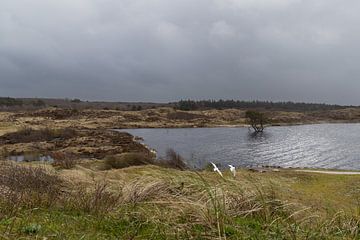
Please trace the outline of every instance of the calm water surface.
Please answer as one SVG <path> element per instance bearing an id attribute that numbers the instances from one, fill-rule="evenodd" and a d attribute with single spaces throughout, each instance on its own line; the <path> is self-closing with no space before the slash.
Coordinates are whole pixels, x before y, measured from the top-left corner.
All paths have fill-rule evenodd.
<path id="1" fill-rule="evenodd" d="M 233 164 L 246 167 L 251 166 L 271 165 L 285 167 L 300 167 L 341 169 L 360 170 L 360 124 L 319 124 L 317 125 L 289 126 L 290 127 L 272 127 L 266 128 L 264 133 L 255 135 L 246 128 L 202 128 L 180 129 L 132 129 L 120 130 L 144 138 L 144 143 L 158 152 L 158 156 L 163 156 L 168 148 L 172 148 L 186 158 L 189 165 L 195 167 L 203 167 L 211 161 L 219 163 L 223 166 L 227 164 Z"/>

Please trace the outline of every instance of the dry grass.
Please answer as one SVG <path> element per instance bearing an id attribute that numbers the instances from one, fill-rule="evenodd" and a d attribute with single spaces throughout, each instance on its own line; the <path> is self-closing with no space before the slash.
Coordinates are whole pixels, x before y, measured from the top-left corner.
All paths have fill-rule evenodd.
<path id="1" fill-rule="evenodd" d="M 237 126 L 245 126 L 245 110 L 235 109 L 194 111 L 188 112 L 191 116 L 186 115 L 182 117 L 182 112 L 169 108 L 161 108 L 138 111 L 87 110 L 79 111 L 76 115 L 70 114 L 62 114 L 63 109 L 58 109 L 45 109 L 39 112 L 1 113 L 0 118 L 1 123 L 0 128 L 0 135 L 12 132 L 24 125 L 38 129 L 48 126 L 53 129 L 65 128 L 80 125 L 84 127 L 93 129 L 106 128 L 115 128 L 160 127 L 188 127 Z M 267 111 L 266 115 L 274 125 L 284 125 L 317 123 L 332 122 L 360 122 L 360 109 L 351 108 L 341 110 L 312 112 L 296 112 L 274 111 Z"/>
<path id="2" fill-rule="evenodd" d="M 52 159 L 53 157 L 53 161 L 52 165 L 55 167 L 63 169 L 70 169 L 75 167 L 77 163 L 78 162 L 76 158 L 73 154 L 69 153 L 57 152 L 55 152 L 51 154 Z"/>
<path id="3" fill-rule="evenodd" d="M 132 166 L 136 166 L 143 165 L 151 164 L 155 163 L 153 158 L 150 154 L 144 153 L 134 153 L 128 152 L 130 153 L 124 153 L 116 155 L 109 156 L 105 158 L 105 163 L 111 168 L 117 169 L 124 168 Z"/>
<path id="4" fill-rule="evenodd" d="M 46 168 L 39 166 L 28 166 L 5 162 L 0 162 L 0 190 L 1 194 L 0 201 L 7 206 L 7 210 L 13 211 L 19 207 L 49 206 L 53 205 L 60 194 L 63 181 L 57 176 Z"/>
<path id="5" fill-rule="evenodd" d="M 135 204 L 151 200 L 158 199 L 163 199 L 171 192 L 171 188 L 169 184 L 165 182 L 160 180 L 156 181 L 152 181 L 148 179 L 136 179 L 123 186 L 122 191 L 122 203 L 129 204 Z"/>
<path id="6" fill-rule="evenodd" d="M 22 164 L 6 165 L 2 166 L 0 182 L 2 189 L 9 189 L 13 192 L 30 194 L 26 199 L 39 195 L 41 200 L 49 194 L 55 196 L 49 206 L 48 201 L 30 201 L 32 206 L 25 204 L 30 200 L 22 201 L 21 210 L 17 210 L 13 215 L 22 218 L 21 213 L 27 209 L 44 208 L 45 214 L 51 214 L 50 211 L 60 211 L 61 216 L 70 214 L 74 227 L 68 224 L 62 229 L 64 219 L 43 220 L 32 217 L 28 225 L 20 225 L 18 229 L 24 229 L 31 223 L 42 227 L 35 233 L 37 237 L 49 237 L 55 228 L 62 232 L 61 238 L 79 238 L 84 235 L 86 239 L 96 234 L 104 239 L 120 238 L 125 239 L 280 239 L 356 239 L 359 235 L 359 216 L 350 212 L 341 212 L 340 209 L 323 217 L 317 216 L 317 210 L 289 200 L 289 185 L 283 183 L 292 183 L 292 177 L 307 184 L 319 177 L 306 178 L 304 174 L 276 173 L 282 175 L 247 173 L 240 170 L 235 180 L 229 173 L 225 172 L 224 179 L 212 172 L 203 171 L 199 172 L 182 171 L 154 166 L 143 166 L 102 171 L 79 164 L 76 168 L 58 171 L 69 173 L 73 172 L 72 176 L 83 175 L 78 180 L 74 178 L 68 179 L 62 174 L 58 175 L 46 169 Z M 0 205 L 1 211 L 8 206 L 2 201 Z M 97 227 L 89 225 L 92 218 Z M 59 190 L 61 181 L 64 181 L 62 191 Z M 6 230 L 9 234 L 14 232 L 15 230 Z M 82 235 L 78 236 L 80 228 Z"/>
<path id="7" fill-rule="evenodd" d="M 121 194 L 119 193 L 115 193 L 109 190 L 108 183 L 104 181 L 102 182 L 94 182 L 92 187 L 88 188 L 81 185 L 77 186 L 74 190 L 63 195 L 62 200 L 62 205 L 67 209 L 71 209 L 77 211 L 81 210 L 87 213 L 98 214 L 102 214 L 107 213 L 115 208 L 119 206 Z"/>
<path id="8" fill-rule="evenodd" d="M 161 159 L 157 161 L 156 160 L 156 164 L 163 167 L 172 168 L 180 170 L 184 170 L 188 169 L 188 166 L 187 166 L 183 157 L 172 149 L 168 149 L 166 152 L 166 156 L 165 159 Z"/>

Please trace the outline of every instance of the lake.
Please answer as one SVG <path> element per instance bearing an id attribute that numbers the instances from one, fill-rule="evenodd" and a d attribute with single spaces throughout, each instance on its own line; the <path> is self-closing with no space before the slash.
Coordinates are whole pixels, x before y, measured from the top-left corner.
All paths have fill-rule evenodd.
<path id="1" fill-rule="evenodd" d="M 193 167 L 204 167 L 210 162 L 218 163 L 225 167 L 228 164 L 233 164 L 237 166 L 250 167 L 266 165 L 286 167 L 296 167 L 319 168 L 337 169 L 360 170 L 360 124 L 317 124 L 315 125 L 310 125 L 275 127 L 269 127 L 265 129 L 263 133 L 255 134 L 247 128 L 193 128 L 171 129 L 123 129 L 121 130 L 144 139 L 143 143 L 157 151 L 159 157 L 164 156 L 167 149 L 172 148 L 186 159 L 188 164 Z"/>

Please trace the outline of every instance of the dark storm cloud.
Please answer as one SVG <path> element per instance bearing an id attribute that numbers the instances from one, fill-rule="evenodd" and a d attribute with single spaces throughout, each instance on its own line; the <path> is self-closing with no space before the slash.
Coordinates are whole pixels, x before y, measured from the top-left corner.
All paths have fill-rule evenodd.
<path id="1" fill-rule="evenodd" d="M 24 1 L 2 0 L 0 4 L 0 96 L 76 97 L 93 100 L 154 101 L 166 101 L 184 98 L 227 98 L 308 101 L 348 104 L 358 104 L 360 99 L 358 95 L 360 69 L 358 65 L 360 61 L 358 24 L 360 20 L 360 2 L 353 0 L 346 1 L 334 0 L 175 0 L 44 0 Z"/>

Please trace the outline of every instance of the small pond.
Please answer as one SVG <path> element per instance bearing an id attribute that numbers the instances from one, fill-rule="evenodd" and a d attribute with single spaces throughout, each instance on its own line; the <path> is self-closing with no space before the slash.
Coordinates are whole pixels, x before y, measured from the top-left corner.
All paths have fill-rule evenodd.
<path id="1" fill-rule="evenodd" d="M 172 148 L 186 158 L 189 165 L 195 167 L 204 167 L 211 161 L 223 165 L 232 164 L 245 167 L 266 165 L 286 167 L 299 167 L 320 168 L 339 169 L 360 170 L 360 124 L 319 124 L 313 125 L 274 127 L 266 128 L 264 133 L 260 134 L 255 134 L 247 128 L 200 128 L 166 129 L 123 129 L 118 131 L 125 131 L 135 136 L 138 136 L 144 139 L 144 143 L 158 152 L 158 156 L 164 156 L 167 149 Z"/>
<path id="2" fill-rule="evenodd" d="M 48 155 L 30 154 L 23 154 L 21 155 L 11 155 L 7 157 L 8 160 L 20 162 L 27 162 L 40 161 L 49 162 L 53 162 L 54 159 L 50 156 Z"/>

